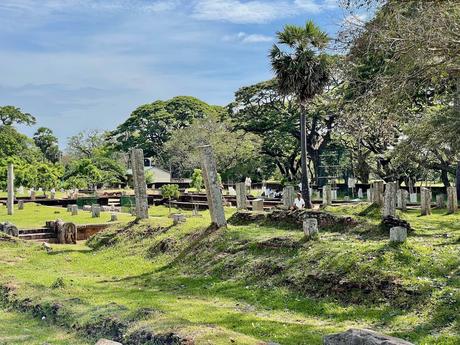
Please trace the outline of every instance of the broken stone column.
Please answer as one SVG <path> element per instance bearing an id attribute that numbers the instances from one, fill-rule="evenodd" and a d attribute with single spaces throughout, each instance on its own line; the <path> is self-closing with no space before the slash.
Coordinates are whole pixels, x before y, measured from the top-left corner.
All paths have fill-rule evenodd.
<path id="1" fill-rule="evenodd" d="M 397 183 L 395 182 L 390 182 L 386 184 L 384 200 L 383 217 L 391 216 L 394 217 L 396 216 L 396 203 L 397 187 Z"/>
<path id="2" fill-rule="evenodd" d="M 92 218 L 96 218 L 100 217 L 101 208 L 100 205 L 94 204 L 92 206 L 91 204 Z"/>
<path id="3" fill-rule="evenodd" d="M 176 225 L 183 223 L 187 222 L 186 221 L 186 218 L 184 214 L 173 214 L 173 224 Z"/>
<path id="4" fill-rule="evenodd" d="M 110 221 L 113 222 L 118 221 L 118 217 L 117 213 L 111 213 L 111 217 Z"/>
<path id="5" fill-rule="evenodd" d="M 376 181 L 373 183 L 372 194 L 372 202 L 377 205 L 379 206 L 383 206 L 384 202 L 384 181 Z"/>
<path id="6" fill-rule="evenodd" d="M 359 199 L 363 199 L 363 192 L 362 188 L 359 188 L 358 191 L 358 197 Z"/>
<path id="7" fill-rule="evenodd" d="M 13 215 L 14 213 L 14 169 L 13 164 L 9 163 L 8 165 L 7 176 L 7 214 L 9 215 Z"/>
<path id="8" fill-rule="evenodd" d="M 368 202 L 372 202 L 372 187 L 369 187 L 366 191 L 366 197 Z"/>
<path id="9" fill-rule="evenodd" d="M 65 243 L 65 234 L 63 229 L 64 223 L 61 219 L 57 219 L 53 224 L 57 238 L 57 242 L 61 244 Z"/>
<path id="10" fill-rule="evenodd" d="M 210 145 L 199 146 L 201 153 L 201 163 L 206 192 L 207 194 L 207 200 L 211 216 L 212 225 L 218 228 L 226 227 L 227 223 L 225 216 L 222 199 L 222 194 L 218 177 L 214 155 Z"/>
<path id="11" fill-rule="evenodd" d="M 445 208 L 445 196 L 443 194 L 439 194 L 437 195 L 436 196 L 436 207 L 439 209 Z"/>
<path id="12" fill-rule="evenodd" d="M 252 210 L 258 212 L 263 212 L 264 210 L 264 200 L 262 199 L 254 199 L 252 202 Z"/>
<path id="13" fill-rule="evenodd" d="M 296 193 L 294 187 L 292 186 L 287 186 L 283 188 L 283 206 L 289 208 L 290 208 L 294 205 L 294 201 L 296 197 Z"/>
<path id="14" fill-rule="evenodd" d="M 326 185 L 322 187 L 323 197 L 323 203 L 322 201 L 323 206 L 327 206 L 332 204 L 332 196 L 331 187 L 330 185 Z"/>
<path id="15" fill-rule="evenodd" d="M 33 201 L 37 200 L 36 199 L 36 194 L 35 190 L 31 190 L 30 193 L 30 199 Z"/>
<path id="16" fill-rule="evenodd" d="M 73 216 L 78 215 L 78 205 L 71 205 L 71 215 Z"/>
<path id="17" fill-rule="evenodd" d="M 24 202 L 23 200 L 19 200 L 18 203 L 18 210 L 23 210 L 24 208 Z"/>
<path id="18" fill-rule="evenodd" d="M 398 226 L 399 227 L 392 227 L 390 230 L 390 242 L 394 242 L 401 243 L 405 241 L 407 237 L 407 228 Z"/>
<path id="19" fill-rule="evenodd" d="M 432 197 L 431 190 L 427 188 L 421 188 L 421 214 L 422 216 L 431 214 L 431 201 Z"/>
<path id="20" fill-rule="evenodd" d="M 418 200 L 417 199 L 417 193 L 411 193 L 410 196 L 410 202 L 416 204 Z"/>
<path id="21" fill-rule="evenodd" d="M 458 204 L 456 187 L 447 187 L 447 203 L 448 213 L 451 214 L 455 213 L 456 212 L 458 208 Z"/>
<path id="22" fill-rule="evenodd" d="M 144 155 L 142 149 L 131 149 L 131 162 L 133 178 L 135 197 L 135 214 L 138 219 L 149 219 L 148 211 L 148 207 L 147 188 L 145 180 L 144 167 Z"/>
<path id="23" fill-rule="evenodd" d="M 307 218 L 303 220 L 303 230 L 306 237 L 307 238 L 314 238 L 318 237 L 318 222 L 316 218 Z"/>
<path id="24" fill-rule="evenodd" d="M 241 182 L 236 184 L 236 195 L 237 209 L 246 209 L 247 207 L 247 197 L 246 186 L 244 182 Z"/>
<path id="25" fill-rule="evenodd" d="M 55 198 L 56 193 L 55 190 L 51 190 L 50 192 L 50 196 L 51 200 L 54 200 Z"/>
<path id="26" fill-rule="evenodd" d="M 399 189 L 397 193 L 397 208 L 398 208 L 403 211 L 407 211 L 407 205 L 408 191 L 407 191 L 403 189 Z"/>

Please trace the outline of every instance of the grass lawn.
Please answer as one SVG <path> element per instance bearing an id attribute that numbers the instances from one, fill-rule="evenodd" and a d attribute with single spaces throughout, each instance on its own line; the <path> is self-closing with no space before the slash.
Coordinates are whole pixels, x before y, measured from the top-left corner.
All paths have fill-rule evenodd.
<path id="1" fill-rule="evenodd" d="M 14 312 L 10 310 L 8 311 L 0 309 L 0 344 L 15 345 L 41 345 L 45 344 L 62 345 L 85 345 L 90 343 L 77 337 L 67 330 L 65 330 L 49 324 L 46 320 L 41 320 L 35 319 L 31 316 Z"/>
<path id="2" fill-rule="evenodd" d="M 378 217 L 373 214 L 359 218 L 363 223 L 351 231 L 322 231 L 320 240 L 303 243 L 301 230 L 267 224 L 229 225 L 227 232 L 214 233 L 200 240 L 200 232 L 210 223 L 209 212 L 201 212 L 201 217 L 189 217 L 184 225 L 172 226 L 167 207 L 152 207 L 150 211 L 151 218 L 127 229 L 119 225 L 99 235 L 86 245 L 53 245 L 53 253 L 47 254 L 40 246 L 30 243 L 0 241 L 0 284 L 12 286 L 18 300 L 27 298 L 44 306 L 61 305 L 55 322 L 89 335 L 90 324 L 96 329 L 106 320 L 113 317 L 125 326 L 124 334 L 134 334 L 142 329 L 154 330 L 156 334 L 170 331 L 193 338 L 196 344 L 255 344 L 272 341 L 285 345 L 322 344 L 322 335 L 354 327 L 369 328 L 406 339 L 420 345 L 454 345 L 460 343 L 460 279 L 459 264 L 460 214 L 445 216 L 436 210 L 432 216 L 422 217 L 411 211 L 403 215 L 416 228 L 404 245 L 390 247 L 387 235 L 379 233 L 374 224 Z M 359 214 L 367 205 L 351 207 L 338 207 L 331 210 L 336 213 Z M 0 340 L 11 331 L 0 326 Z M 231 216 L 233 209 L 226 209 L 227 216 Z M 281 243 L 280 247 L 266 244 Z"/>
<path id="3" fill-rule="evenodd" d="M 82 224 L 105 223 L 110 221 L 110 212 L 101 212 L 101 218 L 92 218 L 91 212 L 80 210 L 77 216 L 72 216 L 70 212 L 67 212 L 67 209 L 62 207 L 57 207 L 43 206 L 39 204 L 31 203 L 24 203 L 24 210 L 18 210 L 16 204 L 14 215 L 8 216 L 6 206 L 0 206 L 0 222 L 8 221 L 14 224 L 20 229 L 38 227 L 44 226 L 46 221 L 61 219 L 64 221 L 71 221 L 77 224 Z M 121 213 L 117 216 L 120 222 L 128 222 L 134 219 L 130 214 Z"/>

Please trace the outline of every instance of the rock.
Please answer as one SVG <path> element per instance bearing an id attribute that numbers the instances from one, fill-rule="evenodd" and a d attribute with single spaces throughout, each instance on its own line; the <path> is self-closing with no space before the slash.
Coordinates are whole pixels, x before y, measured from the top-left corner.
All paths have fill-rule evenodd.
<path id="1" fill-rule="evenodd" d="M 323 344 L 326 345 L 415 345 L 399 338 L 392 337 L 377 333 L 373 331 L 364 329 L 350 329 L 345 332 L 328 335 L 323 338 Z"/>
<path id="2" fill-rule="evenodd" d="M 255 212 L 263 212 L 264 210 L 264 200 L 262 199 L 254 199 L 252 202 L 252 210 Z"/>
<path id="3" fill-rule="evenodd" d="M 186 222 L 186 218 L 184 214 L 173 214 L 173 224 L 175 225 Z"/>
<path id="4" fill-rule="evenodd" d="M 122 345 L 122 343 L 116 342 L 111 340 L 105 339 L 101 339 L 95 344 L 98 345 Z"/>
<path id="5" fill-rule="evenodd" d="M 305 218 L 303 222 L 303 230 L 306 237 L 307 238 L 309 239 L 318 237 L 318 220 L 315 218 Z"/>
<path id="6" fill-rule="evenodd" d="M 394 227 L 390 229 L 390 241 L 393 242 L 401 243 L 405 241 L 407 237 L 407 230 L 405 227 L 401 227 L 397 226 L 399 227 Z"/>

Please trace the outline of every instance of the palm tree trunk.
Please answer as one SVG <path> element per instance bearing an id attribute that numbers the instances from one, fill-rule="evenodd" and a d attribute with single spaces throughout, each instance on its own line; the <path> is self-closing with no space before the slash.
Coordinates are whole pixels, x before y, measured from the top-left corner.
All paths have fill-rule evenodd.
<path id="1" fill-rule="evenodd" d="M 304 105 L 301 105 L 300 123 L 301 145 L 301 172 L 302 196 L 305 202 L 305 207 L 311 210 L 312 206 L 309 190 L 309 183 L 307 167 L 307 157 L 306 152 L 307 154 L 306 135 L 306 113 L 305 115 L 306 110 Z"/>

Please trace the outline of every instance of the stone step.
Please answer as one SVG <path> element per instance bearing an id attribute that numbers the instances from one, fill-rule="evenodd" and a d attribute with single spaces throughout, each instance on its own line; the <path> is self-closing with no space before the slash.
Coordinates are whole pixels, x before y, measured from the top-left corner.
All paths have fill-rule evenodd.
<path id="1" fill-rule="evenodd" d="M 38 228 L 36 229 L 21 229 L 19 230 L 19 234 L 27 234 L 44 233 L 48 232 L 50 231 L 46 228 Z"/>
<path id="2" fill-rule="evenodd" d="M 41 233 L 22 234 L 19 234 L 19 238 L 23 240 L 40 240 L 51 239 L 56 238 L 56 235 L 54 233 L 48 232 L 43 232 Z"/>

